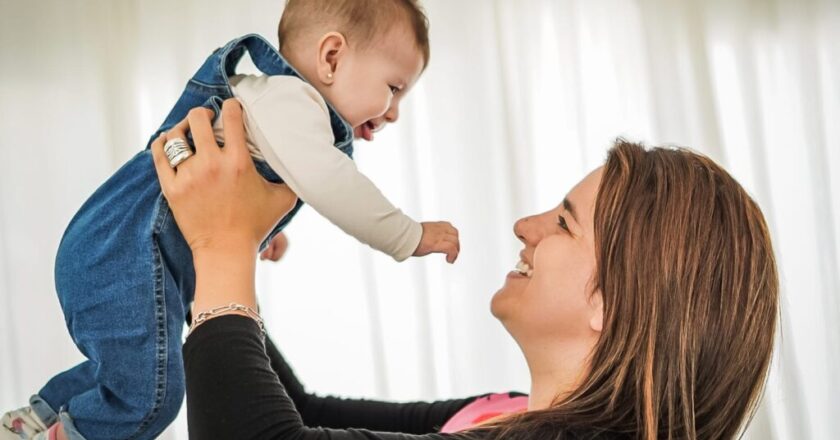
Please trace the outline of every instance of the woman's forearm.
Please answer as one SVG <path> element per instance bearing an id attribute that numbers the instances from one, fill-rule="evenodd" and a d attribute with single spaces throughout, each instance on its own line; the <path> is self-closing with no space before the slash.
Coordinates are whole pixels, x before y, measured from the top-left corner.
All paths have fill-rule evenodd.
<path id="1" fill-rule="evenodd" d="M 399 433 L 374 432 L 360 429 L 330 429 L 322 427 L 307 427 L 290 397 L 271 366 L 259 328 L 252 320 L 236 316 L 225 316 L 208 322 L 198 327 L 187 339 L 183 349 L 187 392 L 187 414 L 190 439 L 202 439 L 278 440 L 283 439 L 310 440 L 444 440 L 452 437 L 436 434 L 418 436 Z"/>
<path id="2" fill-rule="evenodd" d="M 206 249 L 194 253 L 194 262 L 196 277 L 196 286 L 193 310 L 193 316 L 223 306 L 233 303 L 243 305 L 256 310 L 255 277 L 256 253 L 247 246 Z"/>

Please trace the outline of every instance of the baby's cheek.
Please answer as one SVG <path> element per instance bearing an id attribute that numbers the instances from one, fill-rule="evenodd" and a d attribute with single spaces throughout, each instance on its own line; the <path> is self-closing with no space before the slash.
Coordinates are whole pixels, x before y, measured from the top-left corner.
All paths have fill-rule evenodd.
<path id="1" fill-rule="evenodd" d="M 384 99 L 372 106 L 371 111 L 372 115 L 370 119 L 373 119 L 381 117 L 386 114 L 390 106 L 390 102 L 388 99 Z"/>

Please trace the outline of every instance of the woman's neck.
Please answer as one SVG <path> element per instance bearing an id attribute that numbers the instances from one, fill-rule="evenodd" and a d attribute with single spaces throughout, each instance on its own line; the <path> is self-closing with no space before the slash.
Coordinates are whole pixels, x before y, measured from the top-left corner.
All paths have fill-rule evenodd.
<path id="1" fill-rule="evenodd" d="M 588 359 L 594 344 L 578 341 L 571 341 L 559 346 L 555 344 L 550 346 L 537 344 L 529 347 L 522 347 L 529 369 L 531 377 L 531 387 L 529 399 L 528 411 L 547 409 L 555 402 L 564 399 L 574 392 L 584 378 L 589 369 Z"/>

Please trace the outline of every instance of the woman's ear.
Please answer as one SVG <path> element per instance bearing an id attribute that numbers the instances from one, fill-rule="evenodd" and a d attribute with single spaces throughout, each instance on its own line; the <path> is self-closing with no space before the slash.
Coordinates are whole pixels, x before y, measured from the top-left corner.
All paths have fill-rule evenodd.
<path id="1" fill-rule="evenodd" d="M 323 84 L 328 86 L 333 84 L 336 71 L 340 60 L 346 52 L 348 48 L 346 39 L 341 33 L 335 32 L 329 32 L 323 36 L 319 42 L 318 50 L 317 71 L 318 80 Z"/>
<path id="2" fill-rule="evenodd" d="M 590 299 L 590 305 L 591 309 L 590 318 L 590 322 L 589 324 L 592 331 L 599 333 L 603 331 L 603 296 L 601 291 L 599 290 L 593 293 Z"/>

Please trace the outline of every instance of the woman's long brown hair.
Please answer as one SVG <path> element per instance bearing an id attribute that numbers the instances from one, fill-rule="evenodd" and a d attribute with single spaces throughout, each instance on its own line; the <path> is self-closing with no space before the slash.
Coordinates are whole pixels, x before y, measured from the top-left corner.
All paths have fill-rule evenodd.
<path id="1" fill-rule="evenodd" d="M 595 206 L 594 220 L 597 267 L 596 283 L 603 295 L 604 329 L 591 355 L 591 368 L 578 389 L 546 410 L 529 412 L 500 423 L 490 429 L 494 437 L 514 440 L 578 438 L 610 433 L 640 439 L 728 439 L 740 435 L 760 401 L 771 359 L 778 313 L 778 276 L 768 229 L 758 205 L 728 173 L 710 159 L 685 149 L 659 148 L 648 149 L 619 139 L 608 155 Z"/>

